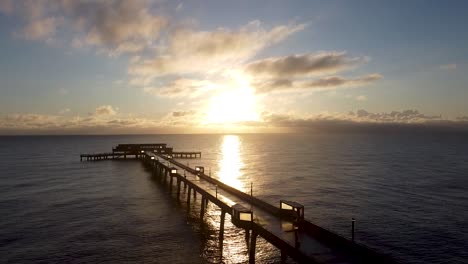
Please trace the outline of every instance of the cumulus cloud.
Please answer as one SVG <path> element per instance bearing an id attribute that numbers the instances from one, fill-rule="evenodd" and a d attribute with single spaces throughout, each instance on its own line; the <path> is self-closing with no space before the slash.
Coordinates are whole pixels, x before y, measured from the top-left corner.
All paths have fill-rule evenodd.
<path id="1" fill-rule="evenodd" d="M 259 76 L 266 76 L 278 78 L 283 78 L 326 74 L 335 73 L 347 69 L 366 62 L 368 59 L 364 57 L 350 57 L 344 52 L 322 52 L 314 54 L 308 54 L 292 55 L 281 57 L 269 58 L 256 61 L 248 64 L 245 70 L 252 75 Z"/>
<path id="2" fill-rule="evenodd" d="M 356 96 L 355 99 L 358 101 L 367 101 L 367 97 L 363 95 L 358 95 L 360 96 Z"/>
<path id="3" fill-rule="evenodd" d="M 14 4 L 13 0 L 0 0 L 0 13 L 7 14 L 11 14 L 13 12 L 14 8 Z"/>
<path id="4" fill-rule="evenodd" d="M 240 122 L 235 125 L 252 132 L 259 131 L 263 129 L 274 129 L 269 131 L 286 128 L 286 131 L 329 132 L 376 132 L 381 133 L 407 131 L 447 131 L 468 132 L 468 117 L 464 116 L 452 120 L 443 118 L 439 115 L 427 115 L 415 110 L 410 110 L 375 113 L 360 109 L 361 110 L 344 113 L 323 113 L 307 116 L 301 116 L 293 114 L 282 114 L 267 112 L 263 112 L 259 121 Z M 202 122 L 205 113 L 189 109 L 185 110 L 169 112 L 165 116 L 154 118 L 137 117 L 120 113 L 109 115 L 109 107 L 102 107 L 104 115 L 73 116 L 36 114 L 32 113 L 26 114 L 18 114 L 0 115 L 0 134 L 25 131 L 35 133 L 113 133 L 180 132 L 183 126 L 185 132 L 190 131 L 205 132 L 212 128 Z"/>
<path id="5" fill-rule="evenodd" d="M 258 94 L 262 94 L 279 91 L 296 92 L 307 90 L 323 90 L 340 88 L 345 87 L 361 87 L 375 82 L 383 78 L 382 74 L 375 73 L 357 77 L 344 77 L 332 74 L 351 69 L 368 61 L 368 57 L 356 57 L 350 56 L 345 52 L 340 52 L 332 51 L 330 52 L 323 52 L 268 58 L 255 61 L 246 65 L 245 72 L 251 76 L 251 83 Z"/>
<path id="6" fill-rule="evenodd" d="M 295 24 L 276 26 L 268 30 L 263 28 L 259 21 L 253 21 L 237 30 L 233 30 L 225 28 L 219 28 L 213 31 L 197 31 L 190 29 L 178 29 L 169 36 L 169 43 L 167 48 L 162 50 L 152 59 L 138 61 L 130 66 L 129 72 L 134 75 L 142 75 L 161 76 L 173 74 L 196 73 L 203 73 L 217 71 L 232 67 L 249 59 L 259 51 L 270 45 L 280 42 L 290 35 L 305 28 L 304 24 L 297 25 Z"/>
<path id="7" fill-rule="evenodd" d="M 65 108 L 61 110 L 60 109 L 59 114 L 65 114 L 70 112 L 72 110 L 69 108 Z"/>
<path id="8" fill-rule="evenodd" d="M 32 1 L 22 1 L 18 3 L 17 13 L 25 19 L 25 26 L 15 35 L 34 40 L 49 40 L 59 34 L 59 28 L 62 28 L 62 37 L 66 38 L 71 31 L 75 37 L 69 42 L 76 48 L 91 46 L 95 47 L 100 51 L 113 55 L 138 52 L 152 45 L 154 41 L 158 39 L 160 33 L 168 24 L 167 18 L 160 15 L 153 15 L 150 6 L 150 2 L 145 0 L 136 0 L 132 1 L 122 0 L 92 1 L 57 0 L 34 0 Z M 13 11 L 13 7 L 10 7 L 10 1 L 2 1 L 0 7 L 4 13 Z"/>
<path id="9" fill-rule="evenodd" d="M 440 68 L 444 70 L 453 70 L 457 69 L 457 64 L 446 64 L 444 65 L 440 65 Z"/>
<path id="10" fill-rule="evenodd" d="M 146 92 L 157 96 L 166 97 L 188 97 L 192 98 L 197 97 L 208 91 L 212 90 L 216 88 L 216 84 L 212 83 L 211 81 L 205 80 L 181 79 L 177 79 L 172 81 L 165 85 L 157 87 L 145 87 L 144 90 Z"/>
<path id="11" fill-rule="evenodd" d="M 423 122 L 433 120 L 442 120 L 442 115 L 426 115 L 421 113 L 417 110 L 392 111 L 388 113 L 384 112 L 380 113 L 372 113 L 362 109 L 357 111 L 355 112 L 357 113 L 351 112 L 347 115 L 353 120 L 358 121 L 387 122 L 408 123 Z"/>
<path id="12" fill-rule="evenodd" d="M 281 114 L 265 112 L 262 115 L 262 121 L 250 125 L 288 128 L 293 131 L 339 132 L 373 132 L 384 133 L 389 132 L 412 131 L 461 131 L 468 132 L 468 122 L 459 119 L 453 120 L 443 118 L 439 115 L 427 115 L 415 110 L 410 110 L 374 113 L 362 109 L 355 112 L 343 113 L 324 113 L 306 117 L 300 117 L 292 115 Z"/>
<path id="13" fill-rule="evenodd" d="M 118 108 L 115 108 L 110 105 L 103 105 L 96 108 L 93 114 L 96 116 L 100 116 L 115 115 L 117 114 Z"/>
<path id="14" fill-rule="evenodd" d="M 370 84 L 383 78 L 380 74 L 372 74 L 364 76 L 349 79 L 339 76 L 331 76 L 315 79 L 303 81 L 305 80 L 276 79 L 278 80 L 261 80 L 253 83 L 253 87 L 255 87 L 257 93 L 267 93 L 275 91 L 300 90 L 319 90 L 334 89 L 344 87 L 359 87 Z"/>
<path id="15" fill-rule="evenodd" d="M 52 40 L 55 36 L 57 28 L 63 22 L 63 18 L 59 17 L 47 17 L 49 18 L 44 18 L 31 21 L 23 28 L 21 32 L 17 33 L 16 32 L 16 36 L 31 40 L 44 40 L 48 41 Z"/>
<path id="16" fill-rule="evenodd" d="M 36 129 L 53 128 L 57 128 L 57 123 L 59 119 L 59 116 L 49 115 L 35 114 L 32 113 L 28 114 L 11 114 L 5 115 L 0 118 L 0 128 L 7 129 L 18 129 L 31 128 Z"/>
<path id="17" fill-rule="evenodd" d="M 172 112 L 172 116 L 174 117 L 178 117 L 189 116 L 194 115 L 196 112 L 192 110 L 190 111 L 178 111 Z"/>
<path id="18" fill-rule="evenodd" d="M 128 1 L 124 0 L 112 1 L 81 1 L 63 0 L 62 4 L 63 12 L 71 19 L 74 29 L 84 34 L 84 39 L 83 43 L 105 49 L 113 53 L 135 52 L 143 50 L 146 46 L 157 39 L 161 31 L 167 24 L 167 19 L 162 16 L 153 15 L 150 11 L 149 5 L 147 1 L 140 0 Z M 74 43 L 80 43 L 77 39 Z"/>

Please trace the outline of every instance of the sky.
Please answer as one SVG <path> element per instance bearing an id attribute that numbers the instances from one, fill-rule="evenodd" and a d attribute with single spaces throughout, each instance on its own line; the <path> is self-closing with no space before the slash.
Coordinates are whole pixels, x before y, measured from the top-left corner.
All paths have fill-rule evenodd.
<path id="1" fill-rule="evenodd" d="M 202 0 L 180 1 L 111 0 L 93 1 L 51 0 L 0 0 L 0 134 L 90 134 L 288 132 L 307 131 L 353 131 L 360 130 L 391 131 L 403 129 L 443 129 L 468 131 L 468 66 L 467 1 L 366 1 L 362 0 L 350 1 L 236 1 Z"/>

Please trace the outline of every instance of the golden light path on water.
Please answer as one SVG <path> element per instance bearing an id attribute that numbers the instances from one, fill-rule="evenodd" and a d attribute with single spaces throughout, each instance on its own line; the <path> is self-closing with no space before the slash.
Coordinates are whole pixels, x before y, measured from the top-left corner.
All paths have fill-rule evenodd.
<path id="1" fill-rule="evenodd" d="M 218 176 L 221 181 L 239 190 L 244 191 L 244 187 L 240 179 L 242 175 L 241 169 L 245 166 L 241 158 L 241 143 L 239 137 L 235 135 L 225 135 L 223 138 L 221 157 L 219 161 L 219 168 Z"/>
<path id="2" fill-rule="evenodd" d="M 245 235 L 246 231 L 233 225 L 229 214 L 226 215 L 224 230 L 224 238 L 222 242 L 222 248 L 219 243 L 218 236 L 220 225 L 220 220 L 221 210 L 214 203 L 209 203 L 205 220 L 212 229 L 216 230 L 206 244 L 205 252 L 208 263 L 248 263 L 248 244 Z M 242 142 L 241 137 L 234 135 L 226 135 L 222 137 L 220 146 L 221 154 L 216 161 L 219 168 L 214 176 L 224 183 L 241 191 L 245 192 L 246 188 L 242 181 L 243 175 L 242 170 L 245 166 L 242 156 Z M 259 263 L 267 263 L 274 259 L 276 250 L 273 246 L 260 237 L 257 242 L 256 257 Z M 223 196 L 224 192 L 220 191 L 219 197 Z M 225 201 L 230 198 L 224 197 Z"/>

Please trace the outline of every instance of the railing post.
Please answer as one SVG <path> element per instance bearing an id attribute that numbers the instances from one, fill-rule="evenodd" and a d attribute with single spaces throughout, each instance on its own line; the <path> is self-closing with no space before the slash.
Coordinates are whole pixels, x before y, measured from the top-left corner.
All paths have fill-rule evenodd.
<path id="1" fill-rule="evenodd" d="M 352 242 L 354 242 L 355 238 L 355 220 L 356 219 L 352 218 L 352 226 L 351 231 L 352 235 L 351 233 Z"/>

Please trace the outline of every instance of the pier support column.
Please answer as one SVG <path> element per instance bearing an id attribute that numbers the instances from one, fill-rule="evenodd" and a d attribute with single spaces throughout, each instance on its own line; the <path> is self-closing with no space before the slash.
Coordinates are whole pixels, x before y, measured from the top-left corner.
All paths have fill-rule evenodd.
<path id="1" fill-rule="evenodd" d="M 225 210 L 222 210 L 221 214 L 220 225 L 219 242 L 219 243 L 222 248 L 224 236 L 224 230 L 225 214 L 226 214 Z"/>
<path id="2" fill-rule="evenodd" d="M 287 255 L 285 251 L 281 250 L 281 263 L 285 263 L 287 259 Z"/>
<path id="3" fill-rule="evenodd" d="M 187 202 L 188 208 L 190 208 L 190 204 L 191 194 L 191 189 L 193 188 L 189 187 L 188 188 Z"/>
<path id="4" fill-rule="evenodd" d="M 205 203 L 205 199 L 202 195 L 201 203 L 200 218 L 202 221 L 203 219 L 203 218 L 205 211 L 205 207 L 206 201 Z"/>
<path id="5" fill-rule="evenodd" d="M 170 186 L 169 186 L 171 191 L 172 191 L 173 179 L 172 175 L 169 175 L 170 179 Z"/>
<path id="6" fill-rule="evenodd" d="M 252 231 L 251 242 L 250 241 L 249 255 L 249 263 L 255 263 L 255 257 L 256 245 L 256 241 L 258 234 L 254 228 Z"/>
<path id="7" fill-rule="evenodd" d="M 180 197 L 181 184 L 181 180 L 179 179 L 177 179 L 177 198 L 179 201 Z"/>

